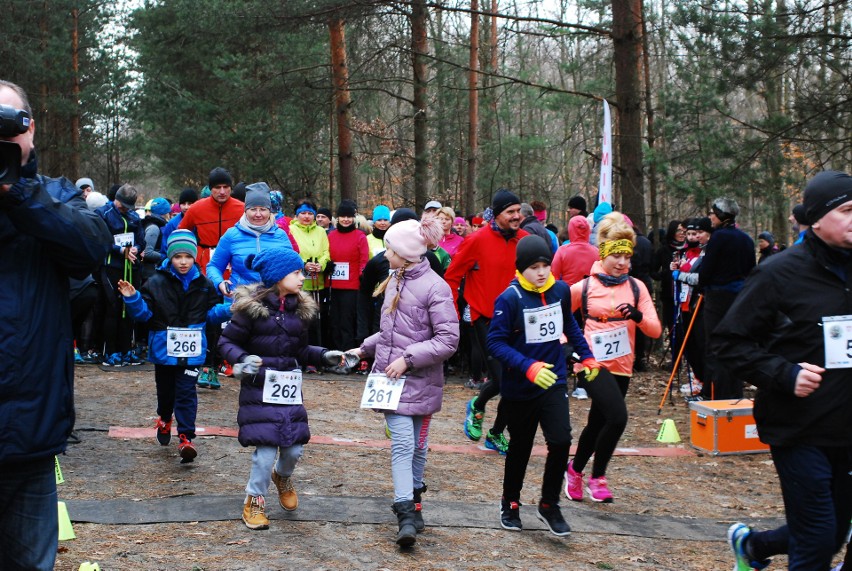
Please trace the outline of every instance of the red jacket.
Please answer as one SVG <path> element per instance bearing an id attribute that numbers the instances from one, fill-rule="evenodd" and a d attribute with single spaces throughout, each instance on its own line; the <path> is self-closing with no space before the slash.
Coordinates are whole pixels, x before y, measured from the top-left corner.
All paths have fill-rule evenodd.
<path id="1" fill-rule="evenodd" d="M 366 236 L 361 230 L 356 228 L 348 232 L 341 232 L 336 229 L 330 232 L 328 236 L 330 256 L 335 266 L 329 281 L 331 289 L 350 290 L 359 290 L 360 277 L 369 259 L 369 249 Z"/>
<path id="2" fill-rule="evenodd" d="M 246 210 L 243 202 L 231 197 L 223 204 L 218 203 L 211 197 L 207 197 L 196 202 L 185 212 L 178 228 L 192 230 L 198 238 L 198 254 L 196 261 L 205 273 L 207 264 L 212 256 L 211 249 L 215 249 L 221 237 L 240 220 Z"/>
<path id="3" fill-rule="evenodd" d="M 514 237 L 507 240 L 497 231 L 493 230 L 489 225 L 476 231 L 464 240 L 452 260 L 444 276 L 452 291 L 456 308 L 458 292 L 462 279 L 466 277 L 464 296 L 471 309 L 471 319 L 474 320 L 481 316 L 492 318 L 496 299 L 509 285 L 515 274 L 515 258 L 517 242 L 529 233 L 519 229 Z"/>

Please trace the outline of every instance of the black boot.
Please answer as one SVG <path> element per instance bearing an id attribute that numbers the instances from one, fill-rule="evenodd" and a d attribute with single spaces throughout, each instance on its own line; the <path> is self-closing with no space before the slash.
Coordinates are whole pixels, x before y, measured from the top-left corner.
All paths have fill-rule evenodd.
<path id="1" fill-rule="evenodd" d="M 392 508 L 398 519 L 399 531 L 395 542 L 402 547 L 409 547 L 415 543 L 417 531 L 415 527 L 415 505 L 413 501 L 394 502 Z"/>
<path id="2" fill-rule="evenodd" d="M 424 482 L 422 486 L 413 490 L 415 509 L 414 525 L 418 533 L 422 532 L 425 528 L 425 525 L 422 514 L 422 494 L 427 490 L 427 486 Z"/>

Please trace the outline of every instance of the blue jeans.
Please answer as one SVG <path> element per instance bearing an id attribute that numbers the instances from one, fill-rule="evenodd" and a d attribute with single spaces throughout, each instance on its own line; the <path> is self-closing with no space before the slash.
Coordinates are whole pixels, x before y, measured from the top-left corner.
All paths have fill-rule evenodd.
<path id="1" fill-rule="evenodd" d="M 391 461 L 392 477 L 394 485 L 394 503 L 413 500 L 413 489 L 422 487 L 428 447 L 428 433 L 432 415 L 422 416 L 412 416 L 402 415 L 391 412 L 386 412 L 385 417 L 391 436 Z"/>
<path id="2" fill-rule="evenodd" d="M 840 447 L 799 446 L 771 446 L 771 453 L 780 480 L 787 524 L 774 530 L 753 533 L 748 539 L 748 547 L 755 559 L 761 560 L 776 554 L 787 554 L 789 571 L 816 570 L 828 570 L 834 554 L 842 547 L 852 514 L 852 477 L 849 473 L 852 468 L 852 449 Z"/>
<path id="3" fill-rule="evenodd" d="M 265 496 L 271 482 L 273 466 L 276 473 L 284 477 L 290 477 L 303 453 L 303 445 L 297 444 L 289 447 L 263 446 L 257 446 L 252 455 L 252 466 L 250 476 L 246 488 L 246 493 L 251 496 Z M 278 459 L 276 464 L 276 455 Z"/>
<path id="4" fill-rule="evenodd" d="M 54 463 L 54 457 L 11 464 L 0 465 L 0 555 L 0 570 L 53 570 L 58 546 L 58 509 Z"/>

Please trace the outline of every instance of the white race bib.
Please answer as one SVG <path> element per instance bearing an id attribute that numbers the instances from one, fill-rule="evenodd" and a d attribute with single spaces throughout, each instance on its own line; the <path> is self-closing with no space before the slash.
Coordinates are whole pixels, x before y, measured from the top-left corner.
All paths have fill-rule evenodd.
<path id="1" fill-rule="evenodd" d="M 844 316 L 831 316 L 823 317 L 823 324 L 825 355 L 825 369 L 852 368 L 852 314 Z"/>
<path id="2" fill-rule="evenodd" d="M 405 376 L 398 379 L 389 379 L 385 374 L 377 373 L 371 373 L 368 377 L 362 397 L 360 407 L 366 409 L 373 409 L 396 410 L 402 394 L 405 381 Z"/>
<path id="3" fill-rule="evenodd" d="M 342 281 L 349 280 L 350 270 L 350 264 L 347 262 L 335 262 L 333 272 L 330 278 L 334 281 L 340 280 Z"/>
<path id="4" fill-rule="evenodd" d="M 606 331 L 591 333 L 591 348 L 597 361 L 609 361 L 630 354 L 632 351 L 630 344 L 627 325 L 622 325 L 616 328 Z"/>
<path id="5" fill-rule="evenodd" d="M 679 302 L 683 303 L 688 302 L 691 289 L 688 284 L 681 284 L 679 298 Z"/>
<path id="6" fill-rule="evenodd" d="M 119 247 L 132 246 L 134 245 L 134 234 L 131 232 L 127 232 L 114 235 L 114 244 Z"/>
<path id="7" fill-rule="evenodd" d="M 181 358 L 199 357 L 202 353 L 202 329 L 196 329 L 169 327 L 167 329 L 167 353 L 168 357 Z"/>
<path id="8" fill-rule="evenodd" d="M 525 331 L 526 343 L 531 344 L 536 344 L 559 340 L 563 331 L 563 319 L 561 303 L 558 302 L 538 308 L 523 310 Z"/>
<path id="9" fill-rule="evenodd" d="M 303 403 L 302 398 L 302 373 L 300 370 L 288 371 L 278 371 L 267 369 L 266 374 L 263 393 L 263 403 L 286 405 L 300 405 Z"/>

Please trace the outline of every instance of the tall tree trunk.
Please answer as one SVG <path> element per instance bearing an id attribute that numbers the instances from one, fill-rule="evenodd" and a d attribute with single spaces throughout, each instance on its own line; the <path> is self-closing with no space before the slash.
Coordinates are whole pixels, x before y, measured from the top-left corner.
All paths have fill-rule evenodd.
<path id="1" fill-rule="evenodd" d="M 339 18 L 333 18 L 329 23 L 333 84 L 336 107 L 338 146 L 339 176 L 340 192 L 341 199 L 356 199 L 353 176 L 352 137 L 350 126 L 350 114 L 351 98 L 349 90 L 344 28 L 344 21 Z"/>
<path id="2" fill-rule="evenodd" d="M 642 48 L 645 95 L 645 101 L 647 128 L 647 139 L 649 150 L 653 153 L 656 141 L 656 136 L 654 122 L 654 110 L 650 72 L 648 42 L 646 22 L 644 15 L 644 1 L 640 0 L 642 12 Z M 649 166 L 649 198 L 651 203 L 650 224 L 651 228 L 658 228 L 660 223 L 657 199 L 657 175 L 655 158 Z M 646 233 L 648 226 L 644 224 L 645 220 L 640 218 L 640 228 Z"/>
<path id="3" fill-rule="evenodd" d="M 478 0 L 471 0 L 471 16 L 469 74 L 469 124 L 467 178 L 466 183 L 463 210 L 472 212 L 475 207 L 477 176 L 478 130 L 478 108 L 479 104 L 477 87 L 478 81 L 479 59 L 478 55 L 479 45 L 479 9 Z"/>
<path id="4" fill-rule="evenodd" d="M 73 108 L 71 118 L 71 158 L 70 171 L 65 174 L 72 180 L 79 178 L 80 164 L 80 92 L 79 69 L 79 36 L 78 29 L 79 19 L 78 8 L 72 8 L 72 18 L 72 100 Z"/>
<path id="5" fill-rule="evenodd" d="M 414 114 L 414 194 L 415 204 L 423 205 L 428 201 L 429 171 L 428 129 L 427 116 L 427 75 L 426 56 L 428 56 L 427 23 L 427 12 L 425 0 L 415 0 L 412 4 L 411 20 L 412 42 L 413 90 Z"/>
<path id="6" fill-rule="evenodd" d="M 616 96 L 618 124 L 617 144 L 619 163 L 619 186 L 621 198 L 619 209 L 633 219 L 644 221 L 645 215 L 642 163 L 641 88 L 640 74 L 642 51 L 642 0 L 612 0 Z"/>
<path id="7" fill-rule="evenodd" d="M 438 164 L 437 185 L 441 193 L 448 193 L 452 187 L 454 194 L 461 194 L 461 187 L 457 184 L 451 187 L 451 171 L 453 167 L 451 163 L 449 125 L 449 121 L 438 121 L 435 127 L 436 151 L 438 158 Z M 444 12 L 439 6 L 435 11 L 435 16 L 432 36 L 436 38 L 434 46 L 436 57 L 435 67 L 436 71 L 436 85 L 443 86 L 450 80 L 447 71 L 447 65 L 443 62 L 446 58 L 444 46 Z M 439 88 L 436 93 L 437 107 L 445 113 L 450 113 L 451 106 L 455 106 L 449 98 L 450 90 Z M 457 204 L 461 204 L 461 199 L 459 195 Z"/>

